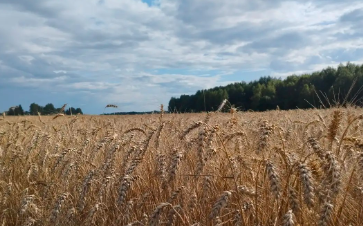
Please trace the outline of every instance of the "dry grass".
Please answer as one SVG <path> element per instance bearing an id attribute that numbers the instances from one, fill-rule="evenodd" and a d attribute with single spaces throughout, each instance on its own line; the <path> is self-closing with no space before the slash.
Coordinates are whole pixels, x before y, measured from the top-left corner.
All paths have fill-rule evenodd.
<path id="1" fill-rule="evenodd" d="M 348 109 L 273 111 L 262 113 L 242 112 L 201 114 L 167 114 L 135 116 L 63 116 L 54 121 L 52 116 L 27 117 L 5 117 L 0 122 L 0 225 L 203 225 L 357 225 L 363 225 L 363 137 L 361 109 L 349 108 Z"/>

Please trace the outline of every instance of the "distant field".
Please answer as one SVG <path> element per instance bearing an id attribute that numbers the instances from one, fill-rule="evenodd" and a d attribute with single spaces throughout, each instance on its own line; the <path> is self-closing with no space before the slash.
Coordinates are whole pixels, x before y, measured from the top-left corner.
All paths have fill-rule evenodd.
<path id="1" fill-rule="evenodd" d="M 287 225 L 363 225 L 363 111 L 359 108 L 316 110 L 274 111 L 259 113 L 250 112 L 197 114 L 164 114 L 125 116 L 62 116 L 55 119 L 51 116 L 4 117 L 0 121 L 0 225 Z"/>

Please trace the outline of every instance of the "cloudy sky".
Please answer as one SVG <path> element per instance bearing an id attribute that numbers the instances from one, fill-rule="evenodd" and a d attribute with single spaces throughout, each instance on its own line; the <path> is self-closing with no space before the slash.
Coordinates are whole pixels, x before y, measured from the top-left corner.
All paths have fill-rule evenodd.
<path id="1" fill-rule="evenodd" d="M 21 104 L 26 111 L 32 102 L 42 105 L 53 103 L 57 108 L 68 102 L 69 106 L 82 108 L 84 113 L 93 114 L 102 113 L 106 104 L 120 105 L 118 111 L 146 111 L 158 109 L 161 103 L 167 106 L 170 97 L 185 94 L 192 94 L 199 90 L 238 81 L 251 81 L 267 75 L 282 77 L 295 73 L 309 72 L 346 62 L 363 63 L 363 1 L 317 0 L 312 1 L 258 0 L 108 0 L 0 0 L 0 112 L 7 110 L 10 106 Z"/>

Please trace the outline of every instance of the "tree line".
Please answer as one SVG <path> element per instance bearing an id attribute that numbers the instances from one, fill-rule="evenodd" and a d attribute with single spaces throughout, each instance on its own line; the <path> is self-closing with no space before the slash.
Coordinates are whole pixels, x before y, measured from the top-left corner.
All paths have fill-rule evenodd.
<path id="1" fill-rule="evenodd" d="M 358 105 L 362 103 L 363 71 L 363 64 L 359 65 L 348 63 L 345 65 L 341 64 L 336 68 L 329 67 L 317 72 L 300 75 L 293 75 L 289 76 L 284 79 L 267 76 L 248 83 L 244 82 L 238 82 L 225 86 L 221 86 L 210 89 L 197 91 L 194 95 L 182 95 L 178 98 L 172 97 L 169 102 L 168 110 L 172 112 L 190 112 L 215 111 L 224 99 L 240 110 L 244 110 L 263 111 L 278 108 L 282 110 L 294 109 L 298 108 L 302 109 L 334 106 L 341 104 L 345 105 L 349 103 Z"/>
<path id="2" fill-rule="evenodd" d="M 60 112 L 62 108 L 55 108 L 53 104 L 49 103 L 44 106 L 39 105 L 35 103 L 32 103 L 29 107 L 29 111 L 24 111 L 21 105 L 10 107 L 8 111 L 7 110 L 7 115 L 38 115 L 38 111 L 41 115 L 50 115 L 60 113 Z M 83 114 L 81 108 L 75 108 L 71 107 L 64 110 L 64 114 L 68 115 L 75 114 Z"/>

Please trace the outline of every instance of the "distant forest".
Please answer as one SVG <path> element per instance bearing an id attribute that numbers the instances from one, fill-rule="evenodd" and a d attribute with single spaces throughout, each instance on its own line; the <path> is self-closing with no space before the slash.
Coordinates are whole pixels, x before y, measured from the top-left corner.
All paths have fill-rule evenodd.
<path id="1" fill-rule="evenodd" d="M 346 105 L 348 103 L 362 105 L 363 69 L 363 65 L 359 65 L 348 63 L 345 65 L 341 64 L 336 68 L 329 67 L 320 71 L 309 74 L 297 75 L 292 75 L 282 79 L 269 77 L 263 77 L 256 81 L 248 82 L 240 82 L 205 90 L 199 90 L 193 95 L 182 95 L 178 98 L 172 97 L 169 102 L 168 110 L 171 112 L 190 112 L 215 111 L 224 99 L 227 99 L 232 105 L 240 110 L 244 110 L 263 111 L 278 108 L 282 110 L 295 109 L 297 108 L 304 109 L 315 107 L 328 107 L 340 104 Z"/>
<path id="2" fill-rule="evenodd" d="M 41 106 L 35 103 L 32 103 L 29 107 L 29 111 L 24 111 L 21 105 L 10 107 L 6 114 L 9 115 L 38 115 L 38 111 L 41 115 L 47 115 L 56 114 L 60 112 L 61 108 L 55 108 L 53 104 L 51 103 L 46 104 L 45 106 Z M 83 114 L 82 110 L 79 108 L 75 108 L 71 107 L 65 109 L 64 112 L 66 115 L 77 114 Z"/>

